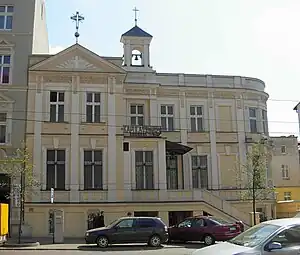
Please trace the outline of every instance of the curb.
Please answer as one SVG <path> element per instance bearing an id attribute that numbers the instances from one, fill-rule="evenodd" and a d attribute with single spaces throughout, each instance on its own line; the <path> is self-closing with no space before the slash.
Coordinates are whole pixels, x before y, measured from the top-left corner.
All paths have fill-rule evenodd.
<path id="1" fill-rule="evenodd" d="M 22 248 L 31 247 L 35 247 L 40 246 L 40 243 L 38 242 L 33 242 L 31 243 L 12 244 L 5 244 L 1 247 L 7 248 L 5 247 L 10 248 Z"/>

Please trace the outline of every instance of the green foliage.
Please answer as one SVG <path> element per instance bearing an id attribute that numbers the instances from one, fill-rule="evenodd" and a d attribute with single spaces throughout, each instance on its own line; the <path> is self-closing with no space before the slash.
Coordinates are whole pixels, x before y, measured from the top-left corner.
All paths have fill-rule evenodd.
<path id="1" fill-rule="evenodd" d="M 254 199 L 257 200 L 265 200 L 271 197 L 274 193 L 274 188 L 267 185 L 267 172 L 270 153 L 270 149 L 269 145 L 263 142 L 253 143 L 250 151 L 248 151 L 245 164 L 240 166 L 237 178 L 239 185 L 242 189 L 241 194 L 241 199 L 244 200 Z"/>
<path id="2" fill-rule="evenodd" d="M 0 160 L 0 172 L 1 172 L 8 175 L 8 176 L 12 181 L 16 180 L 18 181 L 14 183 L 18 183 L 21 179 L 22 176 L 23 178 L 23 183 L 22 187 L 20 187 L 22 193 L 26 195 L 26 192 L 31 192 L 30 189 L 36 187 L 40 185 L 38 181 L 35 177 L 33 171 L 33 166 L 30 153 L 26 147 L 23 148 L 19 148 L 14 151 L 12 155 L 8 156 L 7 155 L 4 159 Z"/>

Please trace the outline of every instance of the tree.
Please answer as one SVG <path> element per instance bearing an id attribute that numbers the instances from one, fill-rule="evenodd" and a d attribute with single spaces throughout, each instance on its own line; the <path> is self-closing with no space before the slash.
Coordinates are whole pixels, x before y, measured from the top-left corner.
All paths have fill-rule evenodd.
<path id="1" fill-rule="evenodd" d="M 274 195 L 274 190 L 273 186 L 269 186 L 267 180 L 267 171 L 270 158 L 270 149 L 271 149 L 269 141 L 265 140 L 259 140 L 261 141 L 252 144 L 251 149 L 247 153 L 246 162 L 243 166 L 241 163 L 238 171 L 237 180 L 241 189 L 241 200 L 252 200 L 253 220 L 254 225 L 256 225 L 256 214 L 255 216 L 256 208 L 256 204 L 258 200 L 265 200 L 270 198 L 270 195 Z"/>
<path id="2" fill-rule="evenodd" d="M 20 210 L 19 230 L 18 239 L 19 243 L 21 243 L 22 226 L 24 223 L 24 207 L 25 199 L 27 195 L 32 194 L 32 188 L 40 186 L 39 181 L 35 177 L 33 171 L 33 166 L 31 156 L 26 146 L 23 146 L 23 148 L 18 148 L 10 155 L 1 160 L 0 169 L 1 172 L 7 175 L 11 182 L 18 182 L 21 184 L 16 184 L 14 189 L 10 190 L 10 198 L 17 196 L 19 200 Z"/>

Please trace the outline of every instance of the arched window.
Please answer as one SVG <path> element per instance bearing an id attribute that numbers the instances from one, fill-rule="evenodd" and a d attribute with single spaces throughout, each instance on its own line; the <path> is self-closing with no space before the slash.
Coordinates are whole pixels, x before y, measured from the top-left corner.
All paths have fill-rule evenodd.
<path id="1" fill-rule="evenodd" d="M 142 54 L 141 52 L 137 50 L 133 50 L 132 53 L 132 58 L 131 65 L 134 66 L 142 66 Z"/>

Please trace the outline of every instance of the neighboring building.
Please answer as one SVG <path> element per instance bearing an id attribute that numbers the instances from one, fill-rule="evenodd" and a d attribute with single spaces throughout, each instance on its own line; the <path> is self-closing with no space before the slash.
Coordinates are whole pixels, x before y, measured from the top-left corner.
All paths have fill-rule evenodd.
<path id="1" fill-rule="evenodd" d="M 299 131 L 300 133 L 300 103 L 299 103 L 292 109 L 296 111 L 298 115 L 298 119 Z"/>
<path id="2" fill-rule="evenodd" d="M 46 25 L 45 8 L 44 0 L 0 0 L 0 94 L 0 101 L 1 105 L 0 114 L 0 154 L 2 159 L 17 149 L 21 147 L 21 142 L 25 140 L 26 115 L 27 97 L 27 87 L 28 59 L 31 54 L 45 53 L 49 53 L 48 38 Z M 19 222 L 18 210 L 15 210 L 15 204 L 11 204 L 11 223 L 13 226 Z M 6 195 L 9 193 L 11 187 L 4 189 L 2 185 L 0 188 L 0 202 L 10 202 Z M 5 175 L 0 173 L 0 181 L 6 179 Z M 14 233 L 16 229 L 12 228 L 9 233 Z M 13 180 L 14 184 L 19 181 Z"/>
<path id="3" fill-rule="evenodd" d="M 271 165 L 274 184 L 276 188 L 277 198 L 276 214 L 277 218 L 287 217 L 291 217 L 295 216 L 300 209 L 300 174 L 299 159 L 298 142 L 297 137 L 293 136 L 283 136 L 279 137 L 271 137 L 274 146 Z"/>
<path id="4" fill-rule="evenodd" d="M 211 214 L 230 220 L 242 220 L 246 223 L 250 222 L 251 203 L 247 201 L 240 201 L 240 194 L 235 177 L 239 162 L 244 163 L 246 159 L 246 150 L 250 143 L 268 134 L 266 102 L 269 96 L 264 92 L 265 84 L 260 80 L 246 77 L 172 73 L 157 73 L 150 64 L 149 50 L 152 36 L 136 26 L 120 37 L 124 47 L 124 59 L 120 57 L 101 57 L 78 44 L 72 46 L 55 55 L 32 56 L 30 60 L 28 114 L 27 130 L 27 143 L 33 155 L 35 172 L 43 184 L 42 190 L 38 190 L 26 204 L 26 222 L 33 227 L 33 236 L 47 236 L 52 230 L 51 221 L 54 209 L 63 211 L 65 237 L 80 236 L 90 225 L 89 219 L 92 214 L 103 210 L 106 224 L 130 212 L 134 215 L 160 216 L 167 224 L 174 224 L 185 217 L 195 214 Z M 273 209 L 273 200 L 258 203 L 257 207 L 263 207 L 269 218 Z M 50 188 L 55 188 L 54 203 L 50 203 Z M 268 173 L 269 181 L 273 177 Z"/>

